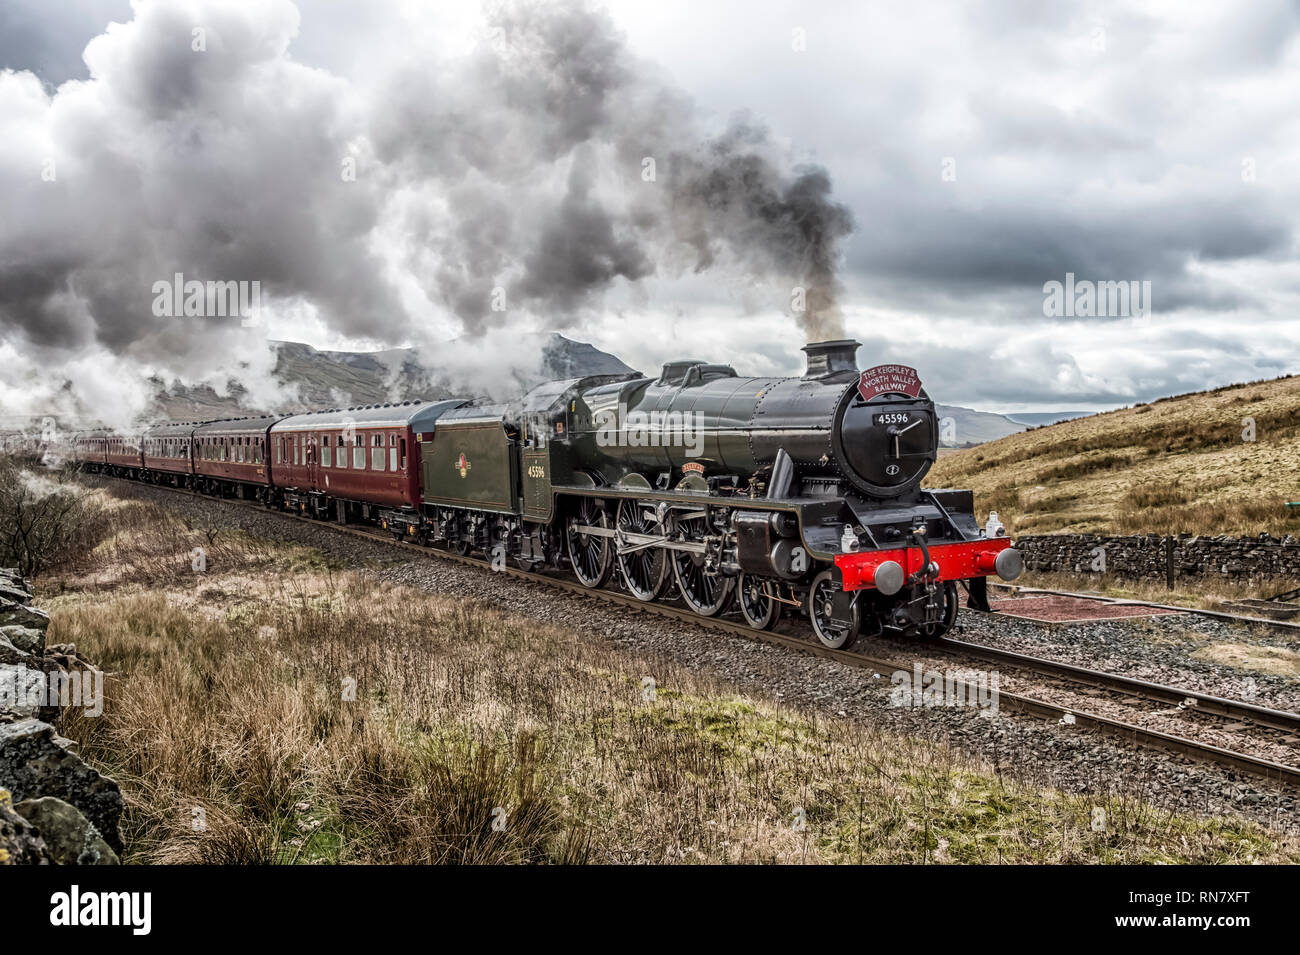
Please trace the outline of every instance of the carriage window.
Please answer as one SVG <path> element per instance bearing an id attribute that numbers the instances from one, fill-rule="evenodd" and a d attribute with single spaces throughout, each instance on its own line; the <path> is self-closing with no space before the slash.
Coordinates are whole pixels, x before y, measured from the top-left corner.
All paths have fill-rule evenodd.
<path id="1" fill-rule="evenodd" d="M 291 440 L 293 444 L 293 462 L 296 466 L 301 463 L 300 452 L 300 441 L 298 435 L 294 435 Z"/>
<path id="2" fill-rule="evenodd" d="M 398 471 L 398 452 L 396 447 L 390 447 L 389 452 L 389 471 Z"/>
<path id="3" fill-rule="evenodd" d="M 372 436 L 372 442 L 371 461 L 370 466 L 372 470 L 381 471 L 385 469 L 384 436 L 381 434 L 376 434 Z"/>
<path id="4" fill-rule="evenodd" d="M 404 436 L 400 441 L 400 456 L 401 468 L 403 471 L 407 469 L 406 452 L 406 439 Z"/>
<path id="5" fill-rule="evenodd" d="M 365 465 L 365 452 L 363 436 L 357 434 L 354 439 L 352 466 L 356 469 L 364 469 Z"/>
<path id="6" fill-rule="evenodd" d="M 326 436 L 321 445 L 321 467 L 332 467 L 332 458 L 333 446 L 328 436 Z"/>

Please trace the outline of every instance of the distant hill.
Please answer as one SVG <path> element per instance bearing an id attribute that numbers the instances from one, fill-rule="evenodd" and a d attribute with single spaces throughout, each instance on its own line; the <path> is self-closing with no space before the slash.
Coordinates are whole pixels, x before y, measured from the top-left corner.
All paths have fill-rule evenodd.
<path id="1" fill-rule="evenodd" d="M 940 432 L 942 445 L 946 447 L 965 447 L 990 441 L 1025 430 L 1025 425 L 1018 423 L 1003 415 L 936 403 L 936 409 L 941 421 Z M 950 418 L 951 425 L 945 423 Z"/>
<path id="2" fill-rule="evenodd" d="M 1300 377 L 1294 376 L 1162 399 L 1148 404 L 1070 420 L 1003 438 L 980 447 L 947 453 L 937 462 L 926 482 L 930 487 L 964 487 L 974 489 L 978 514 L 994 509 L 1012 532 L 1199 533 L 1300 535 L 1300 514 L 1289 517 L 1283 502 L 1300 500 Z"/>
<path id="3" fill-rule="evenodd" d="M 1027 413 L 1017 413 L 1005 415 L 1009 420 L 1032 427 L 1036 427 L 1055 423 L 1062 421 L 1088 416 L 1095 412 L 1086 411 L 1057 411 L 1053 412 Z"/>
<path id="4" fill-rule="evenodd" d="M 285 398 L 276 408 L 251 408 L 246 390 L 236 386 L 224 397 L 208 387 L 166 386 L 161 382 L 155 404 L 158 415 L 175 420 L 195 420 L 241 415 L 257 411 L 288 411 L 470 394 L 509 397 L 547 380 L 602 374 L 625 374 L 633 370 L 616 357 L 585 343 L 553 333 L 512 337 L 510 355 L 494 354 L 492 346 L 461 339 L 423 350 L 404 348 L 373 352 L 322 351 L 298 342 L 277 342 L 276 379 L 284 386 Z"/>

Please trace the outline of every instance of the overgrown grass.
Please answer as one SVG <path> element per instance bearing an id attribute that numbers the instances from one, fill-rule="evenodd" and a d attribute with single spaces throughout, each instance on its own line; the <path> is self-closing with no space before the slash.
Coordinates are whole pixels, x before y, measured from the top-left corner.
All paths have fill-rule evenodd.
<path id="1" fill-rule="evenodd" d="M 698 674 L 494 608 L 392 586 L 303 557 L 303 551 L 232 536 L 203 574 L 152 568 L 143 557 L 155 532 L 153 522 L 131 524 L 52 600 L 51 642 L 72 642 L 110 673 L 105 714 L 94 720 L 69 711 L 60 729 L 81 742 L 83 756 L 118 777 L 128 804 L 123 827 L 130 862 L 273 863 L 356 862 L 1105 862 L 1297 860 L 1297 846 L 1249 824 L 1172 815 L 1132 797 L 1143 781 L 1117 780 L 1114 794 L 1079 798 L 1018 781 L 938 745 L 747 695 Z M 184 524 L 159 532 L 167 569 L 207 532 Z M 1108 812 L 1105 832 L 1091 829 L 1096 807 Z"/>

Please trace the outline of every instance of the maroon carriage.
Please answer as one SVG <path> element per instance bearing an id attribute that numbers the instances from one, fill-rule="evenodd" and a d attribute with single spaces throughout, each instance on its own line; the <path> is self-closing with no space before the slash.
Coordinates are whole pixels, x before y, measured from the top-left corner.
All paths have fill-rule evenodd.
<path id="1" fill-rule="evenodd" d="M 466 403 L 462 399 L 432 402 L 417 401 L 339 409 L 295 415 L 275 423 L 270 430 L 274 484 L 289 507 L 321 517 L 331 514 L 344 523 L 353 515 L 369 520 L 388 508 L 416 512 L 420 504 L 420 459 L 414 436 L 421 421 L 434 419 L 443 412 Z"/>
<path id="2" fill-rule="evenodd" d="M 106 458 L 109 434 L 105 429 L 79 432 L 73 436 L 72 447 L 72 456 L 75 463 L 84 470 L 94 472 L 102 471 L 107 463 Z"/>
<path id="3" fill-rule="evenodd" d="M 142 470 L 141 439 L 138 433 L 123 434 L 114 432 L 107 435 L 105 439 L 105 466 L 112 473 L 131 478 L 137 478 Z"/>
<path id="4" fill-rule="evenodd" d="M 214 421 L 193 428 L 194 481 L 197 490 L 220 495 L 270 501 L 271 483 L 269 460 L 268 430 L 281 416 L 258 416 Z"/>
<path id="5" fill-rule="evenodd" d="M 185 486 L 194 470 L 191 455 L 192 435 L 196 425 L 192 423 L 169 423 L 155 426 L 145 431 L 142 437 L 142 458 L 146 478 L 152 482 L 178 486 Z"/>

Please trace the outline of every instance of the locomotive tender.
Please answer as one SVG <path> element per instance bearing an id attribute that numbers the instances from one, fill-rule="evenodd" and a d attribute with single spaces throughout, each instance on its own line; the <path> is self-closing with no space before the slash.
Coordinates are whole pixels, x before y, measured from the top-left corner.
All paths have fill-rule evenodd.
<path id="1" fill-rule="evenodd" d="M 224 495 L 249 497 L 324 519 L 375 522 L 398 537 L 522 565 L 568 568 L 587 587 L 603 587 L 614 577 L 629 594 L 646 602 L 677 596 L 696 613 L 710 617 L 736 607 L 751 627 L 771 629 L 787 607 L 807 617 L 817 638 L 829 648 L 846 647 L 863 631 L 918 637 L 941 636 L 957 618 L 960 583 L 972 607 L 987 610 L 986 575 L 1015 579 L 1023 568 L 1020 554 L 992 521 L 987 532 L 977 525 L 971 491 L 922 489 L 921 483 L 937 455 L 939 421 L 914 369 L 890 364 L 858 372 L 855 341 L 808 344 L 806 372 L 799 378 L 744 378 L 728 366 L 696 361 L 670 361 L 655 379 L 639 374 L 549 381 L 508 404 L 482 404 L 463 399 L 368 406 L 295 415 L 158 426 L 135 438 L 90 431 L 74 440 L 75 457 L 86 468 Z"/>

